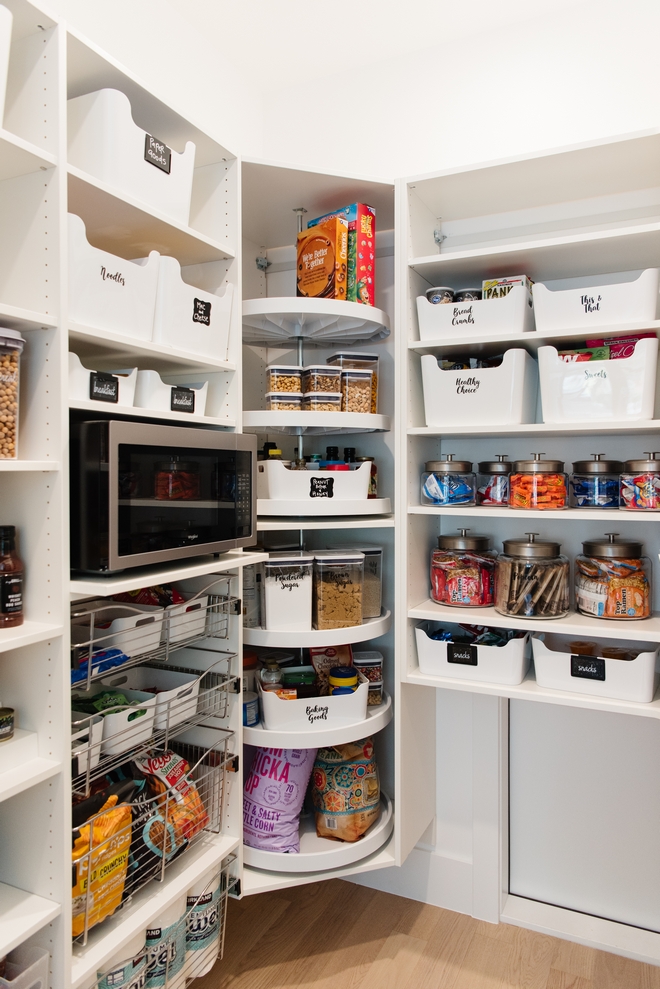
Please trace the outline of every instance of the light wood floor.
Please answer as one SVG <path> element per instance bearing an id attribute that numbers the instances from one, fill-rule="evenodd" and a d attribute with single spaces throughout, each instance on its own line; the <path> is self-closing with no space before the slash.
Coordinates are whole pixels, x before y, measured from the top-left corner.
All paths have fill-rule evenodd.
<path id="1" fill-rule="evenodd" d="M 507 925 L 490 925 L 459 914 L 337 880 L 230 901 L 225 956 L 207 976 L 193 983 L 192 989 L 289 989 L 296 986 L 317 989 L 555 989 L 660 989 L 660 969 Z"/>

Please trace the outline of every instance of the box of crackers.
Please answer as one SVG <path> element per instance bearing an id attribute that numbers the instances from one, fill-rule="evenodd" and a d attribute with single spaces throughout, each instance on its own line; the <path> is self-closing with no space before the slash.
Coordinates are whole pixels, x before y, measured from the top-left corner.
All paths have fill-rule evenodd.
<path id="1" fill-rule="evenodd" d="M 348 222 L 342 216 L 329 216 L 313 227 L 299 233 L 297 243 L 297 295 L 309 298 L 347 299 L 348 266 Z"/>
<path id="2" fill-rule="evenodd" d="M 347 300 L 369 305 L 375 305 L 376 210 L 372 207 L 361 203 L 354 203 L 332 213 L 309 221 L 308 230 L 332 217 L 344 217 L 348 223 L 348 279 Z"/>

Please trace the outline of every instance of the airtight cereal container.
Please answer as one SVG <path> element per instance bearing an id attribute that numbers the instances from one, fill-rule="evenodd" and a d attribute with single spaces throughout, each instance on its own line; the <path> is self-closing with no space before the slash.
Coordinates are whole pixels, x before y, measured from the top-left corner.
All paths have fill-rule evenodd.
<path id="1" fill-rule="evenodd" d="M 583 541 L 583 554 L 576 556 L 575 567 L 575 583 L 576 607 L 581 613 L 597 618 L 627 620 L 644 619 L 651 615 L 651 561 L 642 555 L 643 550 L 642 543 L 634 540 L 616 540 L 616 533 L 606 533 L 607 538 Z"/>
<path id="2" fill-rule="evenodd" d="M 620 509 L 634 511 L 660 511 L 660 455 L 656 452 L 647 452 L 646 458 L 626 461 L 620 477 Z"/>
<path id="3" fill-rule="evenodd" d="M 620 475 L 624 465 L 620 461 L 602 460 L 603 454 L 592 454 L 593 459 L 589 461 L 578 461 L 573 463 L 573 472 L 570 478 L 570 506 L 576 508 L 618 508 L 620 503 L 619 495 Z"/>
<path id="4" fill-rule="evenodd" d="M 346 352 L 340 352 L 331 356 L 327 361 L 328 365 L 335 365 L 345 370 L 370 370 L 373 372 L 371 380 L 371 407 L 367 411 L 376 414 L 378 406 L 379 357 L 377 355 L 369 354 Z"/>
<path id="5" fill-rule="evenodd" d="M 336 552 L 328 551 L 314 554 L 314 580 L 313 623 L 315 629 L 324 630 L 358 626 L 362 624 L 362 606 L 364 563 L 364 554 L 360 552 Z"/>
<path id="6" fill-rule="evenodd" d="M 269 392 L 265 395 L 268 410 L 276 411 L 301 411 L 303 396 L 301 392 L 289 391 L 291 392 Z"/>
<path id="7" fill-rule="evenodd" d="M 312 619 L 313 554 L 297 553 L 274 553 L 264 563 L 265 628 L 269 630 L 302 631 L 311 631 Z"/>
<path id="8" fill-rule="evenodd" d="M 490 607 L 493 603 L 495 561 L 497 554 L 490 549 L 491 540 L 489 536 L 468 535 L 469 529 L 460 529 L 458 535 L 442 535 L 438 537 L 438 549 L 432 552 L 431 565 L 431 596 L 434 601 L 444 605 L 460 607 Z"/>
<path id="9" fill-rule="evenodd" d="M 18 331 L 0 327 L 0 424 L 3 428 L 0 440 L 0 459 L 16 459 L 18 455 L 19 378 L 20 361 L 25 342 Z"/>
<path id="10" fill-rule="evenodd" d="M 516 509 L 553 510 L 567 508 L 567 476 L 564 472 L 564 463 L 557 460 L 542 460 L 542 453 L 532 453 L 533 460 L 523 460 L 514 462 L 510 479 L 509 507 Z"/>
<path id="11" fill-rule="evenodd" d="M 341 412 L 342 396 L 341 392 L 308 392 L 303 395 L 303 402 L 302 407 L 304 411 L 335 412 Z"/>
<path id="12" fill-rule="evenodd" d="M 302 386 L 302 368 L 298 366 L 273 365 L 266 367 L 267 387 L 269 392 L 284 393 L 282 392 L 300 393 L 303 391 Z"/>
<path id="13" fill-rule="evenodd" d="M 475 506 L 476 479 L 471 462 L 467 461 L 454 460 L 452 454 L 447 454 L 445 459 L 426 462 L 424 471 L 421 478 L 421 501 L 422 505 L 453 506 L 461 505 L 468 506 Z"/>
<path id="14" fill-rule="evenodd" d="M 341 392 L 341 368 L 327 365 L 311 365 L 304 368 L 302 372 L 302 387 L 303 393 L 317 392 L 326 393 L 332 393 Z"/>
<path id="15" fill-rule="evenodd" d="M 495 608 L 500 614 L 522 618 L 548 619 L 565 617 L 569 610 L 569 563 L 567 558 L 560 553 L 560 543 L 536 539 L 536 533 L 527 533 L 527 539 L 510 539 L 503 542 L 503 553 L 497 559 L 495 573 Z"/>

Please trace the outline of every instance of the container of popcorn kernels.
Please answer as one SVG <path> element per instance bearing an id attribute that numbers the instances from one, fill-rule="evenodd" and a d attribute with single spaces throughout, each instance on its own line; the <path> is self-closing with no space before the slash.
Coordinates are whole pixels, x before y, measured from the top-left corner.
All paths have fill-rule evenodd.
<path id="1" fill-rule="evenodd" d="M 358 626 L 362 624 L 362 602 L 364 567 L 364 554 L 360 552 L 327 551 L 316 553 L 314 559 L 313 625 L 316 630 L 327 630 Z"/>
<path id="2" fill-rule="evenodd" d="M 18 453 L 19 374 L 21 357 L 25 342 L 18 331 L 0 327 L 0 459 L 17 459 Z"/>
<path id="3" fill-rule="evenodd" d="M 271 365 L 266 368 L 267 384 L 267 388 L 268 392 L 290 392 L 295 393 L 302 392 L 302 367 L 298 366 L 275 365 Z"/>
<path id="4" fill-rule="evenodd" d="M 301 392 L 269 392 L 265 395 L 268 410 L 277 411 L 301 411 L 302 403 L 303 396 Z"/>

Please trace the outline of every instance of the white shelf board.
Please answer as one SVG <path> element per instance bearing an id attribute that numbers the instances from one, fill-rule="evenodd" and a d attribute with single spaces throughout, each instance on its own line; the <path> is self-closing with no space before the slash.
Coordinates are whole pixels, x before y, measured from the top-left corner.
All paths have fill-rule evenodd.
<path id="1" fill-rule="evenodd" d="M 388 841 L 377 851 L 355 863 L 339 868 L 333 868 L 319 872 L 276 872 L 244 866 L 242 888 L 244 896 L 286 888 L 333 878 L 344 878 L 396 865 L 394 850 L 394 837 L 390 837 Z"/>
<path id="2" fill-rule="evenodd" d="M 60 463 L 56 461 L 47 460 L 33 461 L 19 459 L 13 460 L 0 460 L 0 472 L 24 472 L 59 471 L 60 467 Z"/>
<path id="3" fill-rule="evenodd" d="M 243 411 L 243 427 L 245 432 L 257 432 L 280 433 L 295 435 L 338 435 L 389 431 L 391 427 L 390 417 L 376 414 L 343 412 L 285 411 L 273 410 L 269 411 Z"/>
<path id="4" fill-rule="evenodd" d="M 141 418 L 145 418 L 164 421 L 183 422 L 198 425 L 205 425 L 219 427 L 236 428 L 236 419 L 221 419 L 205 416 L 196 416 L 185 413 L 173 411 L 159 411 L 134 407 L 121 406 L 110 403 L 88 400 L 69 401 L 69 408 L 72 409 L 97 413 L 110 413 L 113 417 L 118 416 Z"/>
<path id="5" fill-rule="evenodd" d="M 660 642 L 660 615 L 654 615 L 648 619 L 631 621 L 592 618 L 578 613 L 572 612 L 564 618 L 548 619 L 521 618 L 501 615 L 492 607 L 484 608 L 465 608 L 442 606 L 429 599 L 408 610 L 409 619 L 472 624 L 476 622 L 482 625 L 570 635 L 603 637 L 648 642 Z"/>
<path id="6" fill-rule="evenodd" d="M 0 127 L 0 181 L 41 170 L 52 168 L 57 164 L 55 156 L 18 136 Z"/>
<path id="7" fill-rule="evenodd" d="M 244 644 L 252 646 L 290 648 L 321 647 L 363 642 L 381 636 L 389 630 L 391 623 L 391 611 L 385 610 L 379 618 L 365 620 L 360 626 L 327 630 L 295 631 L 275 631 L 258 628 L 243 628 Z"/>
<path id="8" fill-rule="evenodd" d="M 302 500 L 293 500 L 257 499 L 257 515 L 262 516 L 288 516 L 310 517 L 315 515 L 319 517 L 340 517 L 344 511 L 347 516 L 360 515 L 369 516 L 374 515 L 387 514 L 391 513 L 391 502 L 389 498 L 380 498 L 355 500 L 315 499 L 309 499 Z"/>
<path id="9" fill-rule="evenodd" d="M 372 343 L 389 335 L 389 318 L 387 313 L 374 307 L 341 300 L 311 299 L 292 297 L 270 298 L 244 300 L 243 305 L 243 340 L 244 344 L 273 346 L 300 336 L 304 337 L 308 344 L 351 346 L 367 342 Z"/>
<path id="10" fill-rule="evenodd" d="M 234 251 L 227 245 L 217 241 L 194 229 L 179 223 L 174 219 L 76 167 L 68 164 L 68 210 L 82 217 L 85 222 L 88 240 L 92 245 L 128 259 L 146 257 L 152 249 L 175 257 L 183 266 L 236 257 Z"/>
<path id="11" fill-rule="evenodd" d="M 206 373 L 221 370 L 235 371 L 236 367 L 234 363 L 195 355 L 182 348 L 175 348 L 163 343 L 139 340 L 107 330 L 84 326 L 71 322 L 69 328 L 70 339 L 73 345 L 71 348 L 85 361 L 94 362 L 94 370 L 114 370 L 136 366 L 144 370 L 162 370 L 171 373 L 178 369 L 183 369 L 187 373 L 193 372 Z"/>
<path id="12" fill-rule="evenodd" d="M 660 432 L 660 420 L 642 420 L 636 421 L 627 420 L 623 421 L 602 421 L 575 423 L 534 423 L 503 425 L 460 425 L 412 427 L 408 429 L 408 434 L 413 436 L 442 437 L 531 436 L 598 435 L 612 435 L 616 433 L 630 434 Z"/>
<path id="13" fill-rule="evenodd" d="M 63 631 L 63 625 L 47 623 L 26 620 L 22 625 L 14 628 L 0 629 L 0 652 L 4 652 L 50 639 L 61 635 Z"/>
<path id="14" fill-rule="evenodd" d="M 5 800 L 61 772 L 61 764 L 53 760 L 39 757 L 38 735 L 34 732 L 30 732 L 16 728 L 12 739 L 3 742 L 0 746 L 0 801 Z"/>
<path id="15" fill-rule="evenodd" d="M 633 334 L 651 331 L 660 332 L 660 320 L 650 320 L 643 322 L 629 322 L 611 326 L 584 327 L 547 333 L 537 332 L 485 333 L 477 335 L 450 336 L 423 341 L 417 340 L 408 342 L 408 349 L 421 354 L 438 352 L 464 351 L 468 346 L 471 353 L 487 348 L 500 350 L 503 344 L 524 344 L 528 350 L 535 352 L 541 346 L 549 345 L 558 346 L 564 342 L 568 344 L 589 339 Z"/>
<path id="16" fill-rule="evenodd" d="M 61 907 L 58 903 L 0 882 L 0 956 L 4 956 L 57 917 L 61 911 Z"/>
<path id="17" fill-rule="evenodd" d="M 343 517 L 335 519 L 315 518 L 261 518 L 257 520 L 257 531 L 289 531 L 310 530 L 357 529 L 374 528 L 394 528 L 395 520 L 391 514 L 374 517 Z"/>
<path id="18" fill-rule="evenodd" d="M 381 812 L 378 819 L 357 842 L 343 842 L 317 837 L 314 817 L 312 814 L 302 817 L 300 823 L 300 851 L 296 854 L 280 852 L 273 852 L 244 845 L 243 854 L 245 863 L 255 868 L 269 871 L 289 873 L 291 864 L 295 863 L 298 872 L 317 872 L 349 865 L 376 851 L 389 839 L 393 829 L 393 808 L 391 800 L 381 792 Z"/>
<path id="19" fill-rule="evenodd" d="M 239 840 L 230 836 L 207 834 L 167 868 L 163 882 L 152 881 L 132 897 L 129 905 L 91 931 L 86 947 L 73 946 L 71 978 L 71 989 L 77 989 L 93 976 L 110 959 L 120 957 L 121 950 L 140 929 L 147 928 L 156 917 L 187 890 L 202 876 L 237 848 Z"/>
<path id="20" fill-rule="evenodd" d="M 108 577 L 89 575 L 77 577 L 70 581 L 70 596 L 73 601 L 92 596 L 107 596 L 132 591 L 140 588 L 203 575 L 221 573 L 240 566 L 246 566 L 266 559 L 269 554 L 251 551 L 233 550 L 217 558 L 208 555 L 182 561 L 178 564 L 171 564 L 165 567 L 137 568 Z"/>
<path id="21" fill-rule="evenodd" d="M 57 326 L 57 318 L 51 315 L 23 308 L 10 305 L 0 302 L 0 325 L 20 331 L 39 329 L 49 329 Z"/>
<path id="22" fill-rule="evenodd" d="M 616 522 L 643 521 L 647 522 L 655 520 L 660 521 L 660 512 L 631 511 L 620 509 L 575 509 L 553 510 L 533 510 L 480 506 L 465 507 L 455 506 L 448 507 L 436 506 L 409 506 L 408 513 L 414 515 L 441 515 L 459 517 L 478 517 L 483 519 L 504 517 L 533 519 L 541 521 L 543 519 L 556 519 L 589 521 Z"/>
<path id="23" fill-rule="evenodd" d="M 535 282 L 620 271 L 623 258 L 627 271 L 656 266 L 660 248 L 660 223 L 655 219 L 649 222 L 632 223 L 617 227 L 608 226 L 595 230 L 534 238 L 516 238 L 504 243 L 492 244 L 409 259 L 408 264 L 432 285 L 451 285 L 457 288 L 480 281 L 485 277 L 504 277 L 515 271 L 523 271 Z"/>
<path id="24" fill-rule="evenodd" d="M 322 746 L 330 746 L 376 734 L 390 723 L 392 716 L 392 704 L 390 696 L 385 694 L 382 705 L 367 708 L 367 717 L 362 721 L 348 725 L 343 725 L 326 729 L 321 728 L 296 730 L 267 730 L 261 723 L 256 727 L 243 727 L 243 743 L 263 747 L 286 748 L 316 748 Z"/>

